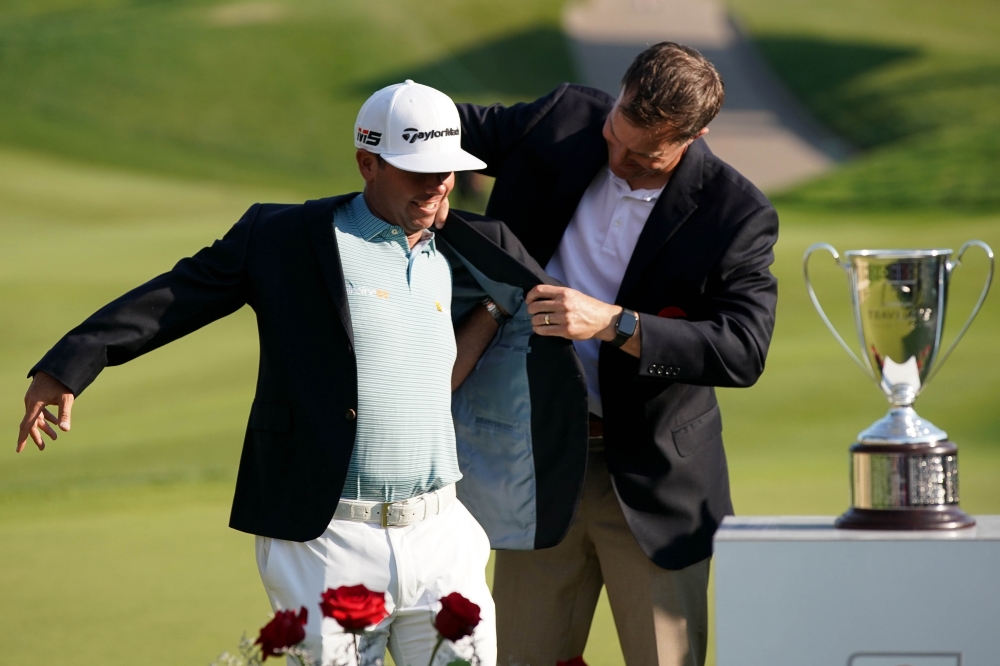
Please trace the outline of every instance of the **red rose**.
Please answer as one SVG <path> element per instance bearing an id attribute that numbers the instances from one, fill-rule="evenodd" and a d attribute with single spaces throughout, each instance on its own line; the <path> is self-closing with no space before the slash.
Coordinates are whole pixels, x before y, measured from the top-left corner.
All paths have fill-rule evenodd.
<path id="1" fill-rule="evenodd" d="M 472 634 L 481 619 L 479 606 L 473 603 L 458 593 L 454 592 L 441 599 L 442 608 L 438 613 L 435 620 L 435 627 L 442 637 L 453 642 Z"/>
<path id="2" fill-rule="evenodd" d="M 556 666 L 587 666 L 586 663 L 582 656 L 577 656 L 565 661 L 558 661 Z"/>
<path id="3" fill-rule="evenodd" d="M 280 656 L 283 649 L 296 645 L 304 640 L 308 613 L 306 608 L 302 607 L 297 615 L 293 610 L 277 611 L 273 619 L 260 629 L 260 633 L 255 643 L 261 646 L 262 660 L 266 660 L 270 656 Z"/>
<path id="4" fill-rule="evenodd" d="M 342 586 L 335 589 L 327 589 L 321 596 L 320 608 L 324 616 L 332 618 L 338 622 L 346 631 L 356 633 L 362 631 L 369 626 L 377 624 L 388 615 L 385 609 L 385 594 L 373 592 L 362 585 Z"/>

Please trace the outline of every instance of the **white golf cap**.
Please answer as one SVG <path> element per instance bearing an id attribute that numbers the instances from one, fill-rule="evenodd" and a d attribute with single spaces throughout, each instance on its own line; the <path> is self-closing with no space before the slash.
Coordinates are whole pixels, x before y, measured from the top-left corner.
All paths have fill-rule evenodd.
<path id="1" fill-rule="evenodd" d="M 380 155 L 390 164 L 402 170 L 421 173 L 439 173 L 484 169 L 486 164 L 461 148 L 461 125 L 458 112 L 452 99 L 436 89 L 407 80 L 403 83 L 392 85 L 377 91 L 360 108 L 355 127 L 355 146 Z"/>

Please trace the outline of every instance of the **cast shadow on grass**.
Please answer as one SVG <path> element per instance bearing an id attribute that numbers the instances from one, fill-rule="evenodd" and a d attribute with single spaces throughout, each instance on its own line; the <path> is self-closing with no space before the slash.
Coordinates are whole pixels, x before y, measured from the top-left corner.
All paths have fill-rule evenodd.
<path id="1" fill-rule="evenodd" d="M 864 42 L 835 41 L 812 37 L 765 35 L 753 40 L 769 62 L 798 94 L 808 97 L 823 93 L 830 89 L 841 88 L 852 81 L 879 68 L 920 55 L 919 49 Z"/>
<path id="2" fill-rule="evenodd" d="M 826 125 L 859 147 L 870 148 L 894 142 L 918 130 L 893 108 L 890 94 L 872 94 L 871 89 L 859 94 L 858 84 L 866 77 L 880 70 L 921 56 L 921 49 L 867 42 L 839 41 L 803 36 L 764 35 L 753 40 L 767 61 L 793 93 Z"/>
<path id="3" fill-rule="evenodd" d="M 468 97 L 494 97 L 530 100 L 542 95 L 564 82 L 574 80 L 575 76 L 564 34 L 557 27 L 540 26 L 526 31 L 505 36 L 493 41 L 451 54 L 441 60 L 411 69 L 395 71 L 386 76 L 362 82 L 357 87 L 359 93 L 368 94 L 373 90 L 409 79 L 439 89 L 460 101 Z"/>
<path id="4" fill-rule="evenodd" d="M 1000 212 L 1000 193 L 993 175 L 1000 170 L 1000 124 L 994 111 L 1000 100 L 1000 62 L 976 56 L 944 57 L 917 49 L 857 43 L 840 43 L 807 38 L 763 37 L 758 46 L 789 87 L 824 124 L 865 151 L 854 160 L 828 175 L 772 197 L 774 203 L 807 207 L 889 211 L 940 209 L 977 214 Z"/>

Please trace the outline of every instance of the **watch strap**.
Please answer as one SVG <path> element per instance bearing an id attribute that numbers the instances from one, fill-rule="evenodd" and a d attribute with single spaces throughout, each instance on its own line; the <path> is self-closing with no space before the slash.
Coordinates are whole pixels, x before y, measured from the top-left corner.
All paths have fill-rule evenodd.
<path id="1" fill-rule="evenodd" d="M 493 300 L 493 299 L 486 295 L 480 302 L 495 321 L 499 324 L 503 324 L 505 320 L 509 318 Z"/>
<path id="2" fill-rule="evenodd" d="M 620 315 L 615 327 L 616 337 L 608 343 L 617 348 L 622 347 L 635 333 L 638 323 L 638 315 L 633 311 L 628 309 L 624 309 Z"/>

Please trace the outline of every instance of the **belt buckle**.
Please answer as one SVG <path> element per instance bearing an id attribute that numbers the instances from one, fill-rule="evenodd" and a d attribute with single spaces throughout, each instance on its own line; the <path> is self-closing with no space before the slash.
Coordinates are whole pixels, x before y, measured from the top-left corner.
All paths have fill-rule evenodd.
<path id="1" fill-rule="evenodd" d="M 389 509 L 391 502 L 383 502 L 382 504 L 381 521 L 380 519 L 381 527 L 385 528 L 389 527 L 388 523 L 388 519 Z"/>

